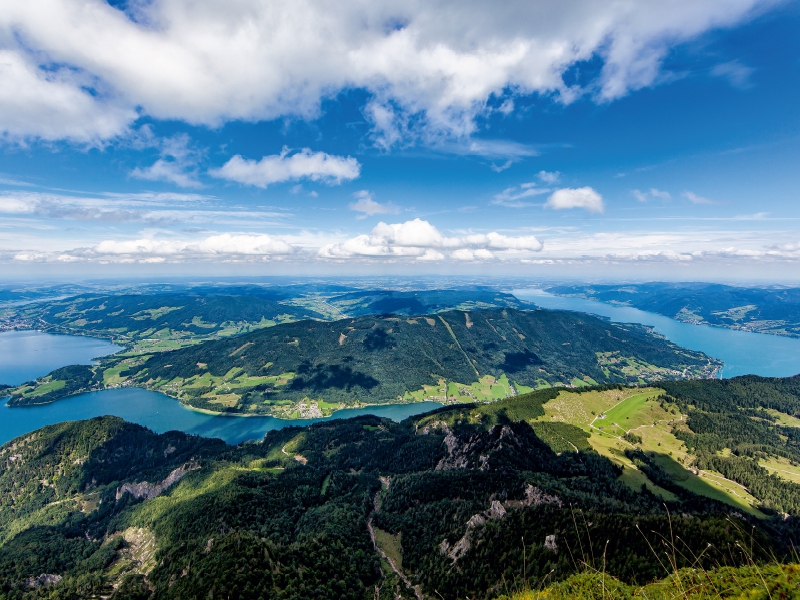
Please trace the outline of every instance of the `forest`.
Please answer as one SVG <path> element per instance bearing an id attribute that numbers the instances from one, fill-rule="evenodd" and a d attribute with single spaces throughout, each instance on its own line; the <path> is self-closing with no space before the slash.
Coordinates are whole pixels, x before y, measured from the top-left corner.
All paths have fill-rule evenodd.
<path id="1" fill-rule="evenodd" d="M 425 597 L 492 599 L 527 585 L 565 581 L 594 567 L 626 585 L 643 585 L 671 574 L 659 556 L 668 541 L 680 545 L 675 567 L 764 566 L 791 561 L 800 537 L 797 505 L 776 494 L 773 509 L 755 517 L 675 484 L 655 456 L 633 449 L 629 458 L 658 485 L 676 492 L 669 501 L 628 483 L 622 467 L 592 449 L 582 428 L 568 423 L 540 422 L 560 391 L 547 389 L 488 404 L 451 405 L 398 423 L 370 416 L 270 431 L 263 440 L 237 446 L 176 432 L 159 435 L 111 416 L 50 426 L 0 447 L 0 598 L 77 598 L 93 595 L 117 598 L 414 598 L 417 592 Z M 794 455 L 797 440 L 786 426 L 760 417 L 778 405 L 791 416 L 800 413 L 800 379 L 737 378 L 729 381 L 666 382 L 659 402 L 682 407 L 690 416 L 682 434 L 701 461 L 728 460 L 730 477 L 753 478 L 753 493 L 767 500 L 775 488 L 765 489 L 747 461 L 760 452 Z M 747 438 L 734 415 L 742 413 L 757 426 Z M 778 480 L 789 497 L 798 493 Z M 625 391 L 620 385 L 596 390 Z M 592 390 L 575 395 L 591 399 Z"/>
<path id="2" fill-rule="evenodd" d="M 703 354 L 681 348 L 637 325 L 612 323 L 599 318 L 565 311 L 506 309 L 447 311 L 429 316 L 405 317 L 392 315 L 355 317 L 331 322 L 308 320 L 277 325 L 228 338 L 216 339 L 167 352 L 109 357 L 96 368 L 98 381 L 108 385 L 136 385 L 164 392 L 193 407 L 220 412 L 271 414 L 298 403 L 339 406 L 408 401 L 406 394 L 427 386 L 442 386 L 440 400 L 459 401 L 470 399 L 450 390 L 449 381 L 467 385 L 487 375 L 497 380 L 505 375 L 512 384 L 504 395 L 512 396 L 521 390 L 555 386 L 588 386 L 614 382 L 638 384 L 651 381 L 714 376 L 721 363 Z M 32 384 L 12 390 L 10 405 L 26 405 L 53 398 L 37 396 Z"/>

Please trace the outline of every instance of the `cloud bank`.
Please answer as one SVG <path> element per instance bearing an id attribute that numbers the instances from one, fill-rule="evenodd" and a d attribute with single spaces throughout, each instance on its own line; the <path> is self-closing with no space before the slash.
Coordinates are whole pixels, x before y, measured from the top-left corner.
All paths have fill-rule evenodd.
<path id="1" fill-rule="evenodd" d="M 517 0 L 504 4 L 504 11 L 487 2 L 352 0 L 333 3 L 316 0 L 221 3 L 215 0 L 157 0 L 127 3 L 124 11 L 102 0 L 44 0 L 40 2 L 5 2 L 0 13 L 0 130 L 7 139 L 69 140 L 92 144 L 123 134 L 139 116 L 215 127 L 232 120 L 253 121 L 283 117 L 316 118 L 322 102 L 349 88 L 367 90 L 370 99 L 364 109 L 377 144 L 388 148 L 420 133 L 430 139 L 467 136 L 476 130 L 476 118 L 496 110 L 503 114 L 514 112 L 513 96 L 529 94 L 551 95 L 565 103 L 589 93 L 597 102 L 608 102 L 658 82 L 663 60 L 671 47 L 716 28 L 731 27 L 776 4 L 778 0 L 676 0 L 662 3 L 585 0 L 557 3 Z M 603 63 L 598 77 L 581 87 L 566 84 L 563 75 L 576 63 L 598 59 Z M 720 66 L 715 74 L 737 83 L 747 81 L 741 66 Z M 495 109 L 490 101 L 492 97 L 502 100 Z M 261 184 L 270 180 L 249 175 Z"/>
<path id="2" fill-rule="evenodd" d="M 543 247 L 542 242 L 533 236 L 506 236 L 496 232 L 447 237 L 428 221 L 417 218 L 403 223 L 388 224 L 382 221 L 368 234 L 360 235 L 342 242 L 324 245 L 318 252 L 318 257 L 325 259 L 408 257 L 423 261 L 442 260 L 447 256 L 456 260 L 493 260 L 498 254 L 501 256 L 522 251 L 539 252 Z"/>

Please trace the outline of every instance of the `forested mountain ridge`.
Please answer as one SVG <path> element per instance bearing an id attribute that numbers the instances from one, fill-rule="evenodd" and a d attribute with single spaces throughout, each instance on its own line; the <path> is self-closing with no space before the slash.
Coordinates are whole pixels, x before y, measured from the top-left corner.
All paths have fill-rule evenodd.
<path id="1" fill-rule="evenodd" d="M 546 289 L 552 294 L 583 297 L 609 303 L 631 306 L 692 324 L 707 324 L 735 329 L 796 337 L 800 337 L 800 288 L 749 288 L 707 283 L 646 283 L 647 284 L 552 286 Z"/>
<path id="2" fill-rule="evenodd" d="M 398 423 L 368 416 L 270 432 L 261 443 L 234 447 L 173 432 L 161 436 L 111 417 L 47 427 L 0 447 L 0 598 L 248 598 L 492 598 L 524 586 L 561 581 L 589 566 L 634 585 L 667 576 L 662 553 L 665 531 L 680 543 L 675 567 L 761 564 L 791 559 L 792 547 L 800 541 L 797 512 L 790 506 L 788 515 L 754 517 L 685 489 L 667 500 L 629 482 L 624 469 L 590 449 L 586 431 L 571 424 L 541 421 L 566 393 L 574 405 L 590 406 L 595 394 L 637 392 L 612 387 L 581 393 L 548 389 L 484 405 L 448 407 Z M 779 396 L 797 403 L 797 380 L 750 379 L 732 383 L 744 387 L 753 410 L 767 410 Z M 713 381 L 670 383 L 670 398 L 710 410 L 723 395 Z M 668 485 L 669 474 L 644 467 L 658 484 Z"/>
<path id="3" fill-rule="evenodd" d="M 285 298 L 281 294 L 265 297 L 253 295 L 202 295 L 187 293 L 156 293 L 151 294 L 87 295 L 21 307 L 6 318 L 17 327 L 34 328 L 55 332 L 107 338 L 131 349 L 153 351 L 173 349 L 197 341 L 235 334 L 292 320 L 320 317 L 314 310 L 280 303 Z"/>
<path id="4" fill-rule="evenodd" d="M 300 416 L 320 416 L 337 407 L 428 398 L 452 401 L 473 400 L 480 391 L 471 383 L 484 379 L 497 399 L 535 388 L 558 385 L 583 386 L 604 383 L 644 383 L 650 381 L 714 376 L 721 363 L 701 353 L 683 349 L 637 325 L 619 325 L 592 316 L 563 311 L 498 309 L 478 311 L 451 311 L 421 317 L 366 316 L 332 322 L 304 321 L 284 324 L 225 339 L 215 340 L 165 353 L 106 360 L 90 381 L 92 386 L 139 385 L 167 393 L 192 406 L 213 411 Z M 74 385 L 51 378 L 12 390 L 10 406 L 51 401 L 74 391 Z"/>
<path id="5" fill-rule="evenodd" d="M 171 350 L 201 341 L 234 335 L 282 323 L 306 319 L 332 320 L 368 314 L 392 314 L 415 315 L 430 314 L 450 309 L 469 309 L 507 307 L 519 308 L 526 305 L 511 294 L 480 288 L 403 291 L 377 289 L 356 291 L 342 286 L 286 285 L 269 286 L 247 285 L 224 286 L 180 286 L 167 290 L 134 287 L 121 293 L 87 293 L 18 305 L 0 306 L 0 329 L 36 329 L 53 332 L 93 336 L 110 339 L 135 353 Z M 64 290 L 74 293 L 74 289 L 68 287 Z"/>

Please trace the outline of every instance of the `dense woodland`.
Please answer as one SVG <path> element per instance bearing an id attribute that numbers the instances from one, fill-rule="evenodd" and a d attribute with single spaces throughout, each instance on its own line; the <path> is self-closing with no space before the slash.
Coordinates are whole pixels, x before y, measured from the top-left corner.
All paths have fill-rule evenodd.
<path id="1" fill-rule="evenodd" d="M 74 287 L 65 287 L 70 297 L 44 302 L 23 305 L 16 309 L 7 309 L 6 320 L 24 327 L 110 338 L 126 346 L 154 335 L 167 335 L 173 338 L 207 339 L 220 334 L 241 333 L 253 327 L 312 318 L 326 320 L 344 315 L 389 314 L 420 315 L 456 308 L 521 307 L 525 304 L 512 295 L 485 288 L 422 290 L 411 292 L 387 290 L 352 291 L 352 288 L 335 285 L 296 284 L 265 286 L 255 285 L 203 286 L 150 286 L 114 294 L 93 292 L 76 295 Z M 17 297 L 6 291 L 7 299 Z M 0 303 L 5 299 L 0 288 Z"/>
<path id="2" fill-rule="evenodd" d="M 332 322 L 306 321 L 285 324 L 228 339 L 207 342 L 197 346 L 152 356 L 148 361 L 122 374 L 144 385 L 149 381 L 200 376 L 206 372 L 219 377 L 236 368 L 251 376 L 273 376 L 293 372 L 294 377 L 286 386 L 259 385 L 244 394 L 241 404 L 256 404 L 283 399 L 322 398 L 329 403 L 390 402 L 425 385 L 435 385 L 439 379 L 468 383 L 484 375 L 507 376 L 513 381 L 530 387 L 569 383 L 574 379 L 588 377 L 597 382 L 638 382 L 660 378 L 683 378 L 685 368 L 696 377 L 711 372 L 717 363 L 703 354 L 682 349 L 638 326 L 613 324 L 592 316 L 560 311 L 503 309 L 468 312 L 450 311 L 427 317 L 368 316 Z M 625 364 L 610 364 L 604 369 L 598 362 L 597 352 L 633 357 L 659 368 L 626 373 Z M 204 408 L 220 408 L 201 396 L 209 390 L 185 388 L 187 403 Z"/>
<path id="3" fill-rule="evenodd" d="M 800 514 L 800 485 L 779 478 L 758 464 L 758 459 L 773 456 L 783 457 L 795 463 L 800 462 L 800 429 L 783 425 L 768 409 L 792 416 L 800 416 L 800 376 L 789 378 L 765 378 L 754 376 L 745 376 L 731 379 L 681 383 L 665 382 L 661 385 L 669 395 L 667 399 L 675 402 L 688 416 L 688 429 L 677 429 L 674 434 L 684 442 L 697 457 L 698 468 L 714 470 L 743 485 L 756 497 L 762 500 L 765 508 L 785 513 Z"/>
<path id="4" fill-rule="evenodd" d="M 618 467 L 589 449 L 584 431 L 565 423 L 533 423 L 557 391 L 545 390 L 490 404 L 451 406 L 398 423 L 367 416 L 269 432 L 262 442 L 233 446 L 175 432 L 159 435 L 112 417 L 51 426 L 0 447 L 0 598 L 78 598 L 94 594 L 122 598 L 389 598 L 414 596 L 372 545 L 371 526 L 381 549 L 398 556 L 404 574 L 427 598 L 494 598 L 527 583 L 559 581 L 591 565 L 630 583 L 644 583 L 667 575 L 658 555 L 671 543 L 679 544 L 678 566 L 758 563 L 789 558 L 800 532 L 795 516 L 760 519 L 735 514 L 730 507 L 673 485 L 679 499 L 669 502 L 623 484 Z M 732 415 L 779 404 L 787 410 L 798 401 L 798 381 L 740 378 L 728 381 L 682 382 L 666 385 L 669 397 L 691 412 L 685 438 L 699 449 L 708 440 L 741 443 L 728 458 L 748 461 L 753 439 L 741 437 Z M 669 478 L 645 453 L 629 453 L 654 482 L 669 488 Z M 761 447 L 791 452 L 787 435 L 767 436 Z M 577 452 L 563 447 L 564 438 L 579 444 Z M 698 416 L 721 423 L 715 430 Z M 710 460 L 720 457 L 705 445 Z"/>

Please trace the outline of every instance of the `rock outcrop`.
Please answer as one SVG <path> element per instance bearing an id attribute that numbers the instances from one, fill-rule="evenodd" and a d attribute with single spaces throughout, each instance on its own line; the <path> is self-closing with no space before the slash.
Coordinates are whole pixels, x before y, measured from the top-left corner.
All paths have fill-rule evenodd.
<path id="1" fill-rule="evenodd" d="M 171 472 L 164 480 L 158 483 L 152 483 L 147 481 L 136 483 L 125 483 L 117 489 L 116 496 L 116 500 L 119 501 L 126 492 L 138 499 L 150 499 L 156 497 L 181 480 L 186 474 L 201 467 L 195 463 L 187 463 Z"/>

